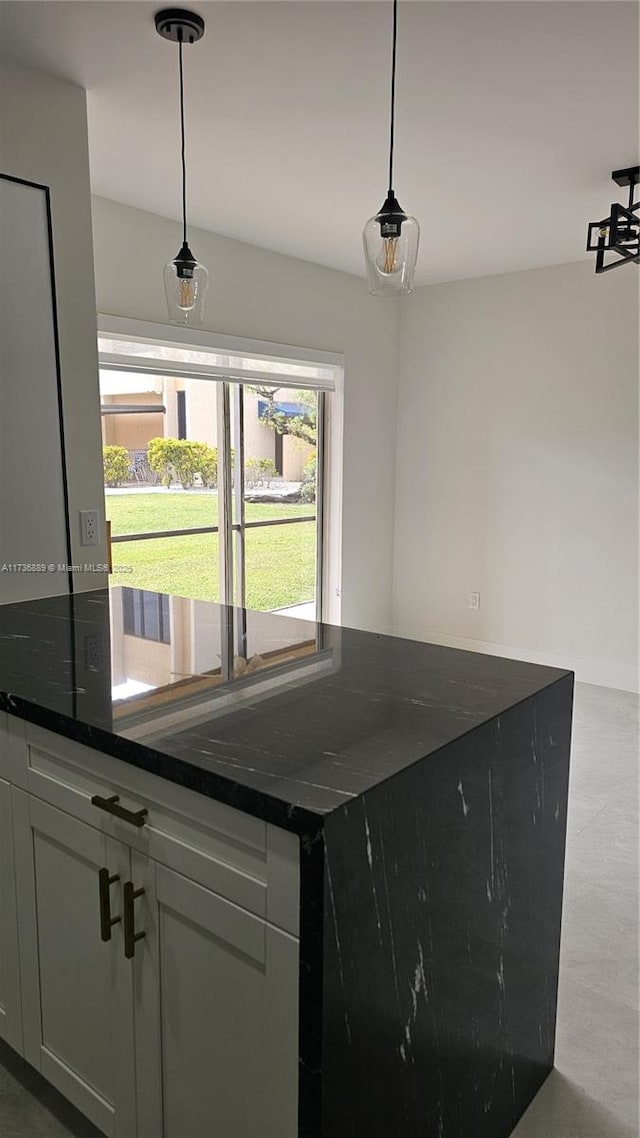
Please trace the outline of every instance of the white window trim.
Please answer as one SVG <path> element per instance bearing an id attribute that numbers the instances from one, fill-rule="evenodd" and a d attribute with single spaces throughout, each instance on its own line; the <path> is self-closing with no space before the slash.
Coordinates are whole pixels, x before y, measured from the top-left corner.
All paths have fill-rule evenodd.
<path id="1" fill-rule="evenodd" d="M 258 383 L 264 387 L 326 391 L 335 391 L 335 386 L 312 378 L 304 379 L 285 373 L 271 372 L 214 365 L 203 365 L 188 361 L 181 363 L 145 357 L 135 357 L 135 363 L 130 362 L 133 357 L 112 353 L 99 353 L 99 369 L 140 374 L 160 375 L 167 377 L 213 379 L 236 381 L 240 383 Z"/>
<path id="2" fill-rule="evenodd" d="M 166 346 L 179 345 L 185 347 L 202 348 L 217 353 L 269 359 L 286 363 L 310 363 L 333 369 L 334 386 L 312 381 L 295 382 L 295 377 L 283 375 L 280 383 L 276 374 L 261 373 L 259 379 L 266 385 L 277 384 L 291 388 L 298 386 L 325 390 L 332 396 L 327 405 L 324 448 L 325 462 L 323 497 L 323 559 L 322 618 L 325 622 L 337 625 L 341 624 L 342 562 L 342 510 L 344 411 L 344 383 L 345 357 L 341 353 L 234 336 L 182 326 L 143 321 L 98 312 L 97 321 L 98 336 L 102 336 L 150 342 Z M 199 372 L 197 364 L 191 375 L 216 379 L 211 368 Z M 239 382 L 252 381 L 249 372 L 236 375 Z M 167 367 L 167 360 L 161 369 L 164 375 Z M 225 376 L 235 378 L 226 369 Z M 159 371 L 155 361 L 154 370 Z"/>
<path id="3" fill-rule="evenodd" d="M 107 315 L 98 314 L 98 334 L 157 344 L 168 347 L 177 345 L 206 350 L 216 354 L 261 359 L 267 358 L 276 364 L 315 364 L 329 372 L 328 376 L 317 379 L 292 375 L 246 370 L 238 371 L 238 379 L 244 377 L 261 380 L 270 384 L 287 381 L 287 386 L 303 386 L 328 390 L 336 389 L 344 369 L 344 356 L 337 353 L 231 336 L 182 326 L 160 324 Z M 182 369 L 201 376 L 229 375 L 231 369 L 188 363 Z M 158 369 L 158 362 L 143 357 L 134 365 L 140 370 Z M 114 366 L 126 371 L 125 357 L 110 356 Z M 163 367 L 169 375 L 178 365 L 165 360 Z"/>

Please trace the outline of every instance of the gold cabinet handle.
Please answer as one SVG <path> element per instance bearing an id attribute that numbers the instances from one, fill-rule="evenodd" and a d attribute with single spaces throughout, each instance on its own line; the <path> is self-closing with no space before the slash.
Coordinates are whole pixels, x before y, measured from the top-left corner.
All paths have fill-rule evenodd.
<path id="1" fill-rule="evenodd" d="M 108 868 L 101 868 L 99 871 L 99 889 L 100 919 L 101 941 L 106 942 L 111 939 L 111 927 L 121 921 L 121 916 L 111 917 L 110 900 L 110 886 L 120 880 L 119 874 L 110 875 Z"/>
<path id="2" fill-rule="evenodd" d="M 135 943 L 145 937 L 145 931 L 135 933 L 134 901 L 145 894 L 144 888 L 135 889 L 133 884 L 130 880 L 123 885 L 124 935 L 124 954 L 126 959 L 132 959 L 135 954 Z"/>
<path id="3" fill-rule="evenodd" d="M 119 795 L 113 795 L 108 798 L 98 795 L 94 795 L 90 798 L 92 804 L 110 814 L 139 828 L 144 825 L 148 810 L 145 808 L 135 811 L 128 810 L 119 804 Z"/>

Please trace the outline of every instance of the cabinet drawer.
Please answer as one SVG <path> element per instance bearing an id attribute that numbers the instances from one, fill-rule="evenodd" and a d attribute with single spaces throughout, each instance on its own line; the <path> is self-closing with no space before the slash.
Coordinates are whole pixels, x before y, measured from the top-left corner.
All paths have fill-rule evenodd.
<path id="1" fill-rule="evenodd" d="M 26 790 L 197 882 L 297 936 L 299 881 L 297 838 L 258 819 L 106 755 L 31 724 L 25 724 Z M 133 814 L 146 809 L 143 826 L 138 827 L 109 813 L 90 801 L 95 795 L 107 800 L 117 794 L 118 805 Z"/>

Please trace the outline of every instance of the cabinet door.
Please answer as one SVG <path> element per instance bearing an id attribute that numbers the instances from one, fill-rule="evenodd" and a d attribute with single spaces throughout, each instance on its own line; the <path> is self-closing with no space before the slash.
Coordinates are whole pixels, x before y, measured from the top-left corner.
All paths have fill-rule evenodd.
<path id="1" fill-rule="evenodd" d="M 283 1138 L 297 1138 L 298 943 L 295 938 L 175 872 L 134 852 L 132 856 L 134 886 L 146 889 L 135 919 L 146 936 L 136 944 L 135 989 L 139 1138 Z"/>
<path id="2" fill-rule="evenodd" d="M 7 1041 L 16 1051 L 23 1053 L 22 1029 L 22 1019 L 18 957 L 18 938 L 14 866 L 11 788 L 7 782 L 0 779 L 0 897 L 2 901 L 0 905 L 0 1037 Z"/>
<path id="3" fill-rule="evenodd" d="M 122 915 L 122 884 L 129 876 L 130 856 L 128 848 L 26 793 L 14 790 L 14 820 L 20 930 L 25 1057 L 109 1138 L 135 1138 L 135 1089 L 131 971 L 123 953 L 122 920 L 110 927 L 110 940 L 101 940 L 101 911 L 106 914 L 104 898 L 101 906 L 99 871 L 105 869 L 118 878 L 107 890 L 111 917 Z"/>

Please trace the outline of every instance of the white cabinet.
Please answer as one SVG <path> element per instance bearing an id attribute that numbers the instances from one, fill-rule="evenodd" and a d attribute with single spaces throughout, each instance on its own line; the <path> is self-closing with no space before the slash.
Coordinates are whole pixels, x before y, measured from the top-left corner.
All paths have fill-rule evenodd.
<path id="1" fill-rule="evenodd" d="M 136 943 L 136 1025 L 139 1138 L 210 1138 L 295 1138 L 297 1131 L 297 980 L 298 942 L 294 937 L 167 868 L 134 853 L 133 878 L 135 889 L 144 888 L 135 917 L 135 931 L 146 930 L 145 938 Z M 161 1055 L 153 1041 L 162 1039 Z"/>
<path id="2" fill-rule="evenodd" d="M 129 878 L 130 854 L 127 847 L 26 793 L 15 789 L 16 864 L 21 934 L 21 958 L 24 1022 L 25 1057 L 110 1138 L 131 1138 L 135 1133 L 135 1092 L 131 970 L 124 958 L 118 931 L 121 919 L 108 930 L 109 940 L 101 940 L 100 870 L 107 870 L 108 876 L 119 878 L 110 885 L 108 902 L 113 918 L 122 918 L 120 884 Z"/>
<path id="3" fill-rule="evenodd" d="M 298 1008 L 297 863 L 292 860 L 291 836 L 240 814 L 227 808 L 212 802 L 214 826 L 206 827 L 202 798 L 190 803 L 181 789 L 173 802 L 165 783 L 159 790 L 149 775 L 150 797 L 141 798 L 145 776 L 136 771 L 135 800 L 130 787 L 105 783 L 104 770 L 127 777 L 116 761 L 97 756 L 104 768 L 96 784 L 95 764 L 83 766 L 85 748 L 29 727 L 23 740 L 23 771 L 15 775 L 23 789 L 0 782 L 0 808 L 7 788 L 14 839 L 25 1057 L 107 1135 L 117 1138 L 296 1138 L 297 1125 Z M 134 805 L 147 811 L 144 825 L 135 827 L 91 804 L 96 792 L 109 798 L 120 791 L 131 815 Z M 0 955 L 0 1003 L 6 989 L 4 951 Z M 190 806 L 197 815 L 189 827 L 186 812 Z"/>
<path id="4" fill-rule="evenodd" d="M 10 783 L 0 778 L 0 994 L 0 1036 L 16 1050 L 22 1054 L 22 1019 L 19 976 L 17 920 L 13 844 L 13 827 Z"/>

